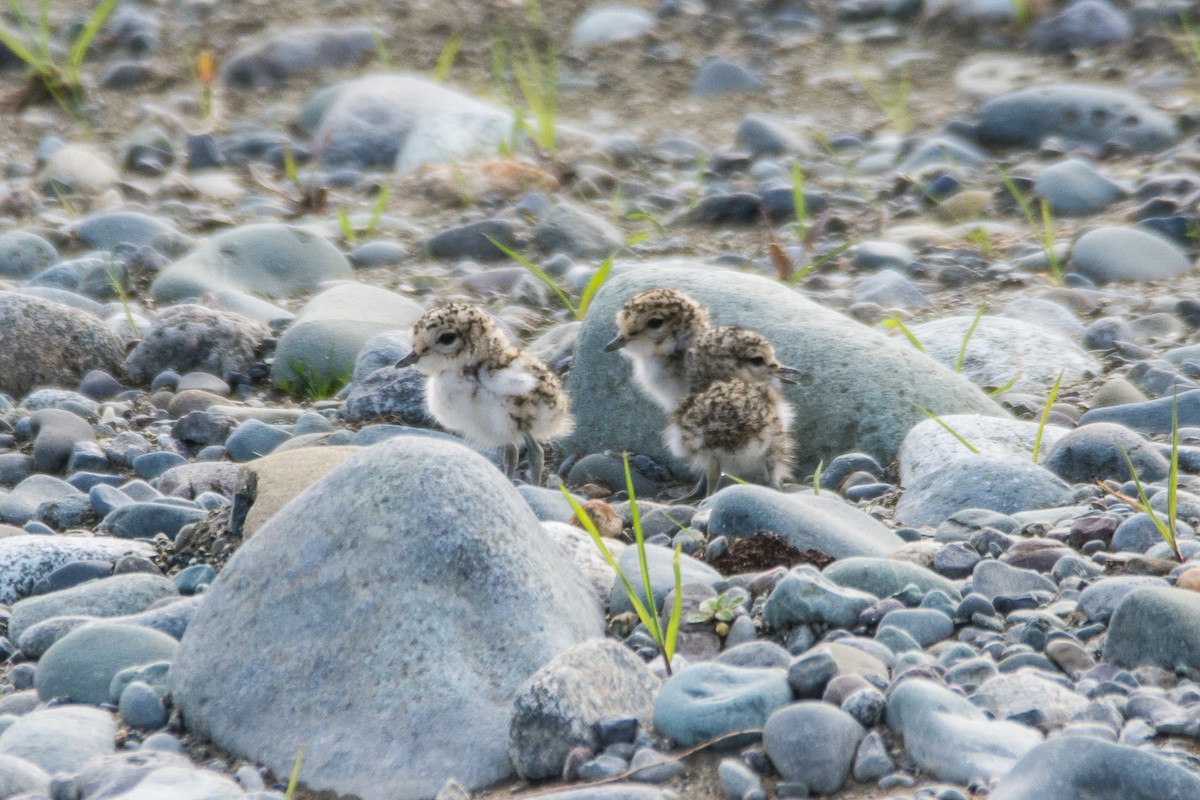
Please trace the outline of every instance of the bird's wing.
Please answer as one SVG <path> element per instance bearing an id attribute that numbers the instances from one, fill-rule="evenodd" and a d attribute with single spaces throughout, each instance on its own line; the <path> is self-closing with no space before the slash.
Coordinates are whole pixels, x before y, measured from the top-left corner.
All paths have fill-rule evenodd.
<path id="1" fill-rule="evenodd" d="M 523 367 L 519 361 L 514 361 L 504 368 L 496 370 L 485 369 L 480 371 L 480 381 L 483 387 L 494 394 L 504 396 L 516 396 L 528 394 L 537 387 L 538 381 L 536 377 Z"/>

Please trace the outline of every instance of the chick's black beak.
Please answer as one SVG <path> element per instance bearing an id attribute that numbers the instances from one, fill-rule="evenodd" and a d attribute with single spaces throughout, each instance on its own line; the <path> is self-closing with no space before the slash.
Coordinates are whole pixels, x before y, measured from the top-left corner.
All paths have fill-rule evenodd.
<path id="1" fill-rule="evenodd" d="M 622 335 L 617 335 L 615 338 L 605 345 L 604 352 L 612 352 L 621 349 L 630 341 Z"/>
<path id="2" fill-rule="evenodd" d="M 395 364 L 395 368 L 402 368 L 410 366 L 418 362 L 420 358 L 420 356 L 415 349 Z"/>
<path id="3" fill-rule="evenodd" d="M 790 367 L 781 365 L 776 369 L 776 374 L 780 382 L 792 385 L 797 385 L 798 381 L 792 378 L 802 375 L 800 370 Z"/>

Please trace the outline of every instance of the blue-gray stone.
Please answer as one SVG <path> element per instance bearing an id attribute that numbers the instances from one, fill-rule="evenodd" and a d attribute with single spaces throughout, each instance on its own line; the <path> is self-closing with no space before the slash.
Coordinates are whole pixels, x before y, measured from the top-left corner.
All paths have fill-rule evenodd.
<path id="1" fill-rule="evenodd" d="M 888 308 L 918 309 L 927 306 L 929 301 L 925 295 L 909 277 L 893 269 L 884 269 L 859 279 L 852 288 L 851 298 L 853 302 L 875 303 Z"/>
<path id="2" fill-rule="evenodd" d="M 743 667 L 788 669 L 793 660 L 792 655 L 785 649 L 779 645 L 765 640 L 754 640 L 730 647 L 726 641 L 726 647 L 716 659 L 717 663 Z"/>
<path id="3" fill-rule="evenodd" d="M 182 570 L 172 578 L 181 595 L 194 595 L 201 587 L 212 583 L 216 576 L 215 570 L 207 564 L 194 564 Z"/>
<path id="4" fill-rule="evenodd" d="M 655 16 L 645 9 L 628 5 L 612 4 L 593 7 L 584 12 L 573 24 L 570 35 L 570 44 L 574 46 L 587 47 L 613 44 L 639 38 L 655 28 Z"/>
<path id="5" fill-rule="evenodd" d="M 762 728 L 770 714 L 792 701 L 792 694 L 784 671 L 736 667 L 711 662 L 692 665 L 678 672 L 664 683 L 656 701 L 653 718 L 654 730 L 670 738 L 680 747 L 689 747 L 730 732 Z M 752 734 L 736 739 L 751 741 L 758 737 Z M 736 741 L 728 744 L 735 747 Z"/>
<path id="6" fill-rule="evenodd" d="M 161 576 L 144 573 L 134 573 L 113 576 L 44 595 L 27 598 L 14 604 L 9 624 L 10 639 L 19 640 L 23 632 L 34 624 L 54 617 L 68 615 L 88 615 L 100 617 L 114 617 L 142 612 L 155 602 L 165 597 L 177 596 L 178 592 L 170 580 Z"/>
<path id="7" fill-rule="evenodd" d="M 1070 504 L 1073 496 L 1068 486 L 1051 472 L 1035 464 L 1011 459 L 973 455 L 952 461 L 944 466 L 917 478 L 906 490 L 895 510 L 895 520 L 914 526 L 936 526 L 956 512 L 969 508 L 983 508 L 1007 514 Z"/>
<path id="8" fill-rule="evenodd" d="M 632 295 L 651 288 L 673 287 L 707 307 L 713 324 L 749 326 L 771 339 L 781 363 L 802 366 L 808 376 L 798 385 L 784 387 L 784 394 L 805 421 L 795 429 L 796 475 L 809 474 L 821 458 L 827 463 L 841 453 L 865 452 L 881 463 L 891 462 L 910 428 L 925 417 L 912 404 L 918 404 L 938 414 L 960 412 L 1005 415 L 978 387 L 915 350 L 790 291 L 781 291 L 779 282 L 697 262 L 675 261 L 646 265 L 613 275 L 596 295 L 580 329 L 573 365 L 566 381 L 577 423 L 574 435 L 563 443 L 568 452 L 599 453 L 605 450 L 640 452 L 685 473 L 689 468 L 671 457 L 660 444 L 664 421 L 662 411 L 635 386 L 628 359 L 602 349 L 616 335 L 614 316 Z M 771 308 L 773 313 L 764 317 L 762 308 Z M 895 397 L 905 397 L 909 402 L 895 403 Z"/>
<path id="9" fill-rule="evenodd" d="M 1035 148 L 1048 136 L 1056 136 L 1068 141 L 1099 146 L 1112 142 L 1125 146 L 1136 152 L 1154 152 L 1171 144 L 1177 137 L 1176 126 L 1171 117 L 1155 109 L 1141 97 L 1130 92 L 1102 87 L 1073 84 L 1056 84 L 1020 89 L 997 97 L 983 104 L 976 134 L 983 144 Z"/>
<path id="10" fill-rule="evenodd" d="M 340 21 L 334 25 L 305 25 L 274 29 L 260 37 L 253 38 L 229 55 L 221 66 L 219 80 L 224 86 L 257 90 L 278 89 L 291 79 L 308 76 L 313 80 L 322 81 L 325 73 L 351 65 L 377 49 L 375 28 L 365 24 L 350 24 Z"/>
<path id="11" fill-rule="evenodd" d="M 915 585 L 922 592 L 940 591 L 955 601 L 962 596 L 958 584 L 914 563 L 880 558 L 850 558 L 838 560 L 825 569 L 823 574 L 833 582 L 881 597 L 888 597 L 903 591 L 908 585 Z"/>
<path id="12" fill-rule="evenodd" d="M 118 712 L 123 722 L 133 728 L 148 730 L 165 727 L 168 719 L 168 713 L 160 696 L 148 685 L 139 681 L 134 681 L 127 686 L 121 694 L 118 703 Z"/>
<path id="13" fill-rule="evenodd" d="M 1193 266 L 1187 254 L 1177 244 L 1142 228 L 1123 226 L 1108 226 L 1091 230 L 1081 236 L 1072 247 L 1070 264 L 1073 269 L 1100 283 L 1119 281 L 1138 282 L 1174 277 L 1190 271 Z"/>
<path id="14" fill-rule="evenodd" d="M 767 721 L 763 733 L 763 745 L 772 764 L 784 780 L 803 783 L 814 793 L 826 795 L 839 791 L 848 779 L 856 750 L 866 732 L 854 718 L 830 704 L 817 701 L 804 701 L 775 711 Z"/>
<path id="15" fill-rule="evenodd" d="M 886 614 L 878 625 L 881 629 L 888 626 L 893 626 L 904 631 L 919 643 L 920 647 L 927 647 L 952 635 L 954 631 L 954 623 L 945 613 L 929 609 L 900 609 Z"/>
<path id="16" fill-rule="evenodd" d="M 1100 211 L 1127 195 L 1128 191 L 1118 183 L 1098 173 L 1090 163 L 1076 158 L 1070 158 L 1046 167 L 1038 175 L 1034 185 L 1035 192 L 1049 204 L 1053 213 L 1062 216 L 1086 216 Z"/>
<path id="17" fill-rule="evenodd" d="M 231 372 L 248 373 L 256 358 L 258 349 L 269 336 L 269 330 L 265 325 L 229 312 L 214 310 L 199 305 L 185 304 L 165 309 L 150 331 L 127 356 L 125 366 L 131 378 L 140 383 L 148 383 L 157 375 L 167 369 L 183 372 L 198 370 L 221 376 Z"/>
<path id="18" fill-rule="evenodd" d="M 179 646 L 177 641 L 168 636 L 143 627 L 107 622 L 99 622 L 76 629 L 56 642 L 40 659 L 35 683 L 40 699 L 47 700 L 58 698 L 78 703 L 97 704 L 109 702 L 109 684 L 118 671 L 136 665 L 173 658 Z"/>
<path id="19" fill-rule="evenodd" d="M 131 539 L 149 539 L 162 532 L 172 540 L 185 525 L 202 520 L 206 517 L 206 512 L 194 506 L 188 507 L 175 506 L 157 502 L 135 502 L 116 508 L 105 517 L 101 524 L 101 529 L 114 536 Z"/>
<path id="20" fill-rule="evenodd" d="M 674 588 L 674 549 L 651 544 L 646 544 L 645 549 L 647 566 L 653 595 L 653 608 L 660 609 L 665 598 Z M 681 554 L 679 560 L 682 584 L 702 584 L 710 586 L 724 579 L 720 573 L 710 566 L 694 558 Z M 618 568 L 627 576 L 641 575 L 637 547 L 627 547 L 617 558 Z M 633 610 L 633 606 L 621 583 L 615 580 L 610 596 L 610 606 L 612 613 L 617 614 Z M 634 590 L 643 605 L 647 601 L 641 580 L 631 580 Z"/>
<path id="21" fill-rule="evenodd" d="M 35 765 L 48 773 L 76 773 L 91 759 L 112 753 L 117 726 L 112 714 L 100 709 L 75 705 L 40 708 L 20 717 L 0 734 L 0 755 L 19 758 Z"/>
<path id="22" fill-rule="evenodd" d="M 1129 38 L 1133 32 L 1133 26 L 1125 12 L 1102 0 L 1076 0 L 1057 12 L 1041 19 L 1029 30 L 1028 41 L 1037 52 L 1052 54 L 1119 43 Z"/>
<path id="23" fill-rule="evenodd" d="M 148 247 L 158 236 L 182 236 L 177 228 L 165 220 L 135 211 L 102 211 L 81 218 L 73 227 L 73 233 L 88 245 L 101 251 L 113 251 L 121 245 L 133 245 L 139 247 Z"/>
<path id="24" fill-rule="evenodd" d="M 139 477 L 149 480 L 159 477 L 163 473 L 172 468 L 188 463 L 187 459 L 177 453 L 165 451 L 156 451 L 136 456 L 132 462 L 132 467 Z"/>
<path id="25" fill-rule="evenodd" d="M 431 258 L 449 260 L 470 259 L 492 261 L 508 258 L 492 241 L 493 240 L 510 249 L 518 247 L 513 225 L 505 220 L 495 219 L 489 219 L 457 225 L 440 231 L 429 240 L 426 247 Z"/>
<path id="26" fill-rule="evenodd" d="M 23 534 L 0 537 L 0 603 L 11 604 L 30 594 L 36 582 L 64 564 L 82 560 L 102 560 L 110 563 L 129 553 L 148 554 L 152 549 L 147 545 L 102 537 L 72 537 Z M 16 640 L 16 634 L 10 631 L 12 638 Z"/>
<path id="27" fill-rule="evenodd" d="M 1147 513 L 1138 513 L 1122 521 L 1114 533 L 1109 548 L 1115 552 L 1126 552 L 1145 553 L 1152 547 L 1164 541 L 1157 526 Z M 1196 532 L 1185 522 L 1177 520 L 1175 531 L 1177 539 L 1195 538 Z M 1158 518 L 1164 525 L 1168 524 L 1165 513 Z"/>
<path id="28" fill-rule="evenodd" d="M 1042 742 L 1042 737 L 1036 730 L 1011 722 L 989 721 L 981 710 L 969 701 L 944 687 L 923 679 L 908 679 L 891 689 L 887 711 L 887 726 L 902 738 L 906 755 L 923 770 L 939 780 L 962 784 L 978 780 L 986 782 L 1006 774 L 1020 757 Z"/>
<path id="29" fill-rule="evenodd" d="M 1105 660 L 1126 667 L 1153 665 L 1195 677 L 1200 674 L 1200 594 L 1175 588 L 1143 587 L 1130 592 L 1118 603 L 1110 621 L 1104 652 Z"/>
<path id="30" fill-rule="evenodd" d="M 999 782 L 990 794 L 991 800 L 1044 800 L 1049 797 L 1059 800 L 1161 800 L 1165 798 L 1187 798 L 1200 796 L 1200 777 L 1174 761 L 1147 750 L 1108 742 L 1089 736 L 1059 736 L 1027 752 Z"/>
<path id="31" fill-rule="evenodd" d="M 171 695 L 189 725 L 227 752 L 252 759 L 281 774 L 295 763 L 294 741 L 306 741 L 301 781 L 368 800 L 417 800 L 433 796 L 452 775 L 472 790 L 505 780 L 514 770 L 506 743 L 514 695 L 537 669 L 571 646 L 603 635 L 603 617 L 594 592 L 560 549 L 550 544 L 529 508 L 498 469 L 464 446 L 421 435 L 395 438 L 355 454 L 290 501 L 240 547 L 200 602 L 171 668 Z M 432 617 L 408 613 L 416 607 L 436 607 L 449 612 Z M 312 681 L 313 677 L 336 665 L 337 681 Z M 478 631 L 504 628 L 504 636 L 478 636 Z M 395 741 L 406 741 L 404 757 L 396 760 Z M 362 586 L 388 586 L 388 591 L 360 593 Z"/>
<path id="32" fill-rule="evenodd" d="M 31 431 L 34 435 L 33 456 L 35 470 L 47 473 L 58 473 L 65 470 L 69 462 L 74 446 L 80 442 L 95 442 L 95 435 L 90 424 L 85 420 L 71 412 L 55 408 L 47 408 L 36 411 L 32 416 L 32 426 Z"/>
<path id="33" fill-rule="evenodd" d="M 692 93 L 693 97 L 702 97 L 731 92 L 759 92 L 764 86 L 762 77 L 749 68 L 746 64 L 726 58 L 711 56 L 703 61 L 697 69 L 693 82 Z"/>
<path id="34" fill-rule="evenodd" d="M 809 565 L 802 565 L 795 568 L 778 582 L 767 601 L 763 611 L 763 622 L 767 627 L 781 631 L 799 625 L 813 624 L 837 628 L 853 628 L 862 612 L 879 599 L 870 594 L 838 585 Z"/>
<path id="35" fill-rule="evenodd" d="M 166 660 L 129 667 L 121 670 L 114 675 L 109 687 L 109 701 L 114 704 L 118 703 L 123 692 L 132 683 L 139 682 L 152 689 L 161 697 L 167 695 L 169 691 L 169 673 L 171 662 Z M 122 618 L 111 622 L 125 622 Z"/>
<path id="36" fill-rule="evenodd" d="M 292 434 L 283 428 L 265 423 L 255 419 L 248 419 L 237 427 L 223 443 L 230 457 L 236 462 L 246 462 L 267 455 L 284 442 L 292 438 Z"/>
<path id="37" fill-rule="evenodd" d="M 1156 400 L 1091 409 L 1084 414 L 1081 420 L 1081 426 L 1102 422 L 1113 422 L 1143 433 L 1169 433 L 1172 428 L 1172 410 L 1176 397 L 1164 397 Z M 1200 426 L 1200 389 L 1180 393 L 1177 398 L 1178 427 L 1191 427 Z"/>
<path id="38" fill-rule="evenodd" d="M 113 566 L 112 561 L 90 560 L 76 560 L 60 566 L 34 584 L 32 594 L 39 595 L 70 588 L 89 581 L 105 578 L 112 574 Z"/>
<path id="39" fill-rule="evenodd" d="M 36 234 L 19 230 L 12 230 L 0 235 L 0 277 L 9 279 L 22 280 L 30 277 L 54 263 L 58 258 L 58 253 L 52 244 Z"/>
<path id="40" fill-rule="evenodd" d="M 398 242 L 380 241 L 372 241 L 358 245 L 348 253 L 349 260 L 356 269 L 363 269 L 396 265 L 402 262 L 408 255 L 408 248 Z"/>
<path id="41" fill-rule="evenodd" d="M 1052 580 L 1034 571 L 1017 568 L 995 560 L 983 560 L 975 568 L 972 579 L 972 591 L 994 601 L 999 596 L 1014 596 L 1036 591 L 1053 593 L 1057 591 L 1057 586 Z"/>
<path id="42" fill-rule="evenodd" d="M 738 485 L 719 491 L 712 499 L 708 530 L 709 536 L 725 536 L 731 539 L 754 534 L 759 531 L 772 531 L 800 550 L 815 549 L 839 559 L 858 556 L 885 558 L 901 546 L 903 541 L 879 521 L 830 493 L 815 495 L 808 493 L 783 494 L 763 487 Z"/>
<path id="43" fill-rule="evenodd" d="M 47 475 L 35 474 L 21 480 L 11 492 L 0 498 L 0 523 L 22 525 L 31 520 L 42 503 L 82 494 L 77 489 L 64 481 Z"/>
<path id="44" fill-rule="evenodd" d="M 1161 480 L 1168 475 L 1169 463 L 1156 446 L 1134 431 L 1121 425 L 1110 423 L 1096 422 L 1078 427 L 1064 434 L 1050 447 L 1042 464 L 1068 483 L 1091 483 L 1097 480 L 1111 480 L 1125 481 L 1131 479 L 1128 463 L 1122 453 L 1122 448 L 1132 462 L 1140 480 L 1149 483 Z"/>

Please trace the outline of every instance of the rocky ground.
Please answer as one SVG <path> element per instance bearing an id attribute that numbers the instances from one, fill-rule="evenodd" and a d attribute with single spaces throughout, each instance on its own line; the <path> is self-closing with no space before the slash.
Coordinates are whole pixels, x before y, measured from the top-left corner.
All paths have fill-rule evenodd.
<path id="1" fill-rule="evenodd" d="M 1046 2 L 913 0 L 581 2 L 122 2 L 105 18 L 82 66 L 84 100 L 46 100 L 14 52 L 0 49 L 0 91 L 8 109 L 0 194 L 0 605 L 0 799 L 280 798 L 297 763 L 301 798 L 640 800 L 785 797 L 1154 800 L 1200 797 L 1200 295 L 1195 276 L 1199 214 L 1200 5 L 1167 0 Z M 602 350 L 626 298 L 659 285 L 680 289 L 707 307 L 714 322 L 760 330 L 801 378 L 785 392 L 796 413 L 794 481 L 781 492 L 736 482 L 697 506 L 673 503 L 693 478 L 660 444 L 663 416 L 632 382 L 627 360 Z M 505 480 L 495 455 L 436 429 L 417 372 L 395 367 L 423 310 L 452 298 L 484 305 L 512 337 L 565 376 L 577 429 L 550 447 L 548 487 Z M 682 623 L 670 677 L 654 639 L 557 484 L 587 503 L 623 573 L 642 588 L 621 454 L 629 453 L 654 607 L 674 607 L 673 546 L 680 553 Z M 63 65 L 93 5 L 51 3 L 46 58 Z M 42 54 L 36 8 L 6 28 Z"/>

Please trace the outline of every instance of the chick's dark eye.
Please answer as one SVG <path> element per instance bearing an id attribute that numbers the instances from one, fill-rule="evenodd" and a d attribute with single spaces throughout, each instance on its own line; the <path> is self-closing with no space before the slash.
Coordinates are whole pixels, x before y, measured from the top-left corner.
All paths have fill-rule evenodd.
<path id="1" fill-rule="evenodd" d="M 750 359 L 750 363 L 755 366 L 765 366 L 765 360 L 763 356 L 755 356 Z"/>
<path id="2" fill-rule="evenodd" d="M 648 320 L 646 324 L 647 328 L 652 330 L 656 330 L 662 327 L 664 320 L 660 318 L 655 317 Z"/>
<path id="3" fill-rule="evenodd" d="M 450 345 L 456 340 L 457 334 L 453 332 L 445 332 L 438 336 L 436 342 L 441 345 Z"/>

